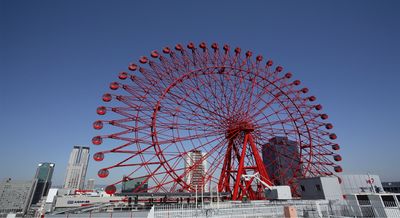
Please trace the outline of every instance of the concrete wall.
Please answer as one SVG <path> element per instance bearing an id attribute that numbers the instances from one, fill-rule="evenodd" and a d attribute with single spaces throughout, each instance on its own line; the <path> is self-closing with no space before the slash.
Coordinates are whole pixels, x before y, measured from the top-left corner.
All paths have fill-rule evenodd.
<path id="1" fill-rule="evenodd" d="M 319 199 L 334 200 L 338 200 L 343 199 L 342 193 L 341 190 L 338 179 L 335 177 L 316 177 L 312 178 L 307 178 L 299 179 L 300 189 L 301 193 L 301 197 L 302 199 L 311 200 Z"/>
<path id="2" fill-rule="evenodd" d="M 338 178 L 334 177 L 321 177 L 322 188 L 323 190 L 324 196 L 326 200 L 338 200 L 343 199 L 343 195 L 341 189 Z"/>

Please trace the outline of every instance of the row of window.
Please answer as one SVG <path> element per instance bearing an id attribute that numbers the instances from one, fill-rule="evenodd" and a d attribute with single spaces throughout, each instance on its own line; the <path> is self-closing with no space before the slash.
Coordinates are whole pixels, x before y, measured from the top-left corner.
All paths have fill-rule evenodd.
<path id="1" fill-rule="evenodd" d="M 398 202 L 400 202 L 400 195 L 380 195 L 381 199 L 385 207 L 398 207 L 398 206 L 396 202 L 395 197 L 396 197 Z M 371 205 L 370 198 L 369 200 L 368 195 L 357 195 L 357 198 L 359 205 Z"/>

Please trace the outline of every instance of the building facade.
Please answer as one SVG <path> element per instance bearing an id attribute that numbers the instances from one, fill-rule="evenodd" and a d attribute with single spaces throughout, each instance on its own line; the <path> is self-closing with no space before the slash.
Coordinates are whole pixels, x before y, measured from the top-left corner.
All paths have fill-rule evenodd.
<path id="1" fill-rule="evenodd" d="M 301 177 L 301 170 L 299 148 L 296 142 L 290 140 L 286 137 L 277 136 L 269 140 L 269 143 L 266 144 L 262 150 L 262 154 L 263 162 L 270 178 L 272 183 L 275 185 L 292 185 L 290 184 L 295 181 L 290 180 L 296 177 Z"/>
<path id="2" fill-rule="evenodd" d="M 186 183 L 191 185 L 191 186 L 194 192 L 196 188 L 196 186 L 198 191 L 202 191 L 200 190 L 206 191 L 208 190 L 208 186 L 205 180 L 207 169 L 207 161 L 204 159 L 205 153 L 202 152 L 197 150 L 195 150 L 188 152 L 185 156 L 185 170 L 189 172 L 185 175 L 185 181 Z"/>
<path id="3" fill-rule="evenodd" d="M 0 215 L 10 213 L 18 213 L 25 214 L 28 210 L 31 199 L 32 193 L 33 192 L 32 181 L 12 181 L 11 179 L 7 179 L 0 182 Z"/>
<path id="4" fill-rule="evenodd" d="M 64 183 L 64 188 L 67 189 L 84 189 L 84 186 L 87 169 L 88 165 L 89 157 L 89 147 L 78 146 L 74 146 L 70 156 L 67 168 L 67 171 Z"/>
<path id="5" fill-rule="evenodd" d="M 352 213 L 352 217 L 400 217 L 400 194 L 386 193 L 362 193 L 358 194 L 346 194 L 345 198 L 350 208 L 349 208 Z"/>
<path id="6" fill-rule="evenodd" d="M 342 192 L 345 194 L 371 193 L 380 193 L 384 191 L 380 178 L 378 175 L 374 175 L 362 174 L 358 175 L 357 174 L 353 175 L 340 175 L 341 181 Z"/>
<path id="7" fill-rule="evenodd" d="M 51 181 L 54 170 L 55 164 L 53 163 L 40 163 L 38 166 L 33 182 L 33 194 L 31 204 L 35 204 L 39 202 L 40 201 L 42 197 L 47 196 L 47 195 L 52 183 Z"/>
<path id="8" fill-rule="evenodd" d="M 95 188 L 95 180 L 93 179 L 88 179 L 86 186 L 86 190 L 94 190 Z"/>

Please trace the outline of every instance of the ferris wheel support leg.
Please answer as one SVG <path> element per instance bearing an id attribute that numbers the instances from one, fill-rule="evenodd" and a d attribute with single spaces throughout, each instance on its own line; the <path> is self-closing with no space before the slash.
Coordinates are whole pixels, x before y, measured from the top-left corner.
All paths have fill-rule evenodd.
<path id="1" fill-rule="evenodd" d="M 220 175 L 218 186 L 218 191 L 220 192 L 227 191 L 225 192 L 230 192 L 230 188 L 229 185 L 230 181 L 231 165 L 231 156 L 233 144 L 233 140 L 230 140 L 228 146 L 227 152 L 223 163 L 222 171 Z"/>
<path id="2" fill-rule="evenodd" d="M 253 138 L 251 134 L 248 134 L 249 139 L 249 143 L 251 148 L 253 152 L 254 158 L 257 166 L 256 167 L 256 168 L 260 175 L 261 179 L 269 185 L 271 186 L 273 185 L 270 179 L 266 170 L 262 159 L 254 142 Z"/>
<path id="3" fill-rule="evenodd" d="M 232 144 L 228 155 L 229 157 L 227 165 L 227 169 L 225 182 L 226 192 L 231 192 L 230 184 L 230 180 L 232 171 L 231 166 L 231 158 L 232 152 L 233 142 L 232 140 Z"/>
<path id="4" fill-rule="evenodd" d="M 239 185 L 241 185 L 241 181 L 244 165 L 244 160 L 246 155 L 246 151 L 248 140 L 248 135 L 250 134 L 246 134 L 244 140 L 244 141 L 240 158 L 237 174 L 236 178 L 233 192 L 232 196 L 232 200 L 236 200 L 239 199 Z M 242 192 L 244 191 L 243 189 Z"/>
<path id="5" fill-rule="evenodd" d="M 254 191 L 251 186 L 254 179 L 255 178 L 251 178 L 249 181 L 245 181 L 246 185 L 246 190 L 248 194 L 249 199 L 257 199 L 256 193 Z"/>

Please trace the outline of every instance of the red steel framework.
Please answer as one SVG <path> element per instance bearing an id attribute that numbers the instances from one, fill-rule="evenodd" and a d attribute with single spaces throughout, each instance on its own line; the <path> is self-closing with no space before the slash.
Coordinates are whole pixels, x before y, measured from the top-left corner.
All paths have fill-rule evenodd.
<path id="1" fill-rule="evenodd" d="M 96 145 L 102 144 L 104 139 L 112 139 L 103 142 L 105 147 L 112 147 L 94 155 L 94 160 L 101 161 L 110 156 L 110 161 L 117 159 L 117 162 L 100 170 L 98 176 L 105 179 L 111 170 L 124 169 L 127 178 L 141 180 L 135 191 L 144 192 L 192 192 L 197 190 L 227 192 L 231 193 L 232 200 L 239 200 L 246 196 L 250 199 L 263 199 L 263 186 L 252 180 L 244 180 L 241 175 L 249 175 L 258 173 L 263 181 L 270 185 L 283 181 L 292 188 L 293 194 L 298 194 L 296 180 L 301 177 L 324 176 L 335 176 L 332 171 L 341 172 L 342 168 L 334 162 L 341 161 L 341 155 L 334 153 L 341 147 L 333 141 L 337 136 L 329 131 L 333 128 L 332 124 L 326 122 L 328 115 L 320 112 L 323 106 L 315 103 L 317 97 L 308 95 L 309 88 L 300 88 L 300 80 L 290 80 L 294 76 L 289 72 L 284 73 L 281 66 L 273 66 L 273 61 L 269 60 L 264 63 L 261 55 L 254 57 L 250 50 L 243 54 L 240 48 L 231 49 L 229 45 L 225 45 L 221 48 L 215 42 L 209 47 L 203 42 L 197 47 L 191 42 L 185 47 L 178 43 L 173 50 L 167 46 L 160 52 L 152 51 L 149 58 L 144 56 L 139 59 L 140 64 L 130 63 L 128 72 L 120 72 L 119 77 L 120 81 L 110 83 L 110 88 L 114 92 L 104 94 L 102 98 L 104 102 L 116 101 L 113 105 L 97 107 L 97 114 L 110 118 L 94 121 L 93 128 L 99 130 L 106 126 L 112 134 L 94 136 L 92 142 Z M 272 150 L 268 141 L 277 136 L 286 138 L 294 143 L 281 145 L 279 149 Z M 200 165 L 207 166 L 202 172 L 201 182 L 191 183 L 189 177 Z M 192 151 L 201 151 L 204 155 L 188 166 L 187 159 Z M 122 182 L 122 178 L 106 188 L 107 193 L 113 194 L 116 190 L 115 185 Z"/>

